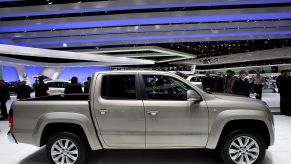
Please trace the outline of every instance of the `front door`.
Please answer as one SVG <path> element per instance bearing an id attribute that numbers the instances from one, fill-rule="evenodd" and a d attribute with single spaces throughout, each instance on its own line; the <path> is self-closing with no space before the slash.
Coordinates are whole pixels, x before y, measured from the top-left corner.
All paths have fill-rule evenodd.
<path id="1" fill-rule="evenodd" d="M 111 74 L 102 75 L 102 74 L 97 77 L 95 91 L 94 98 L 98 98 L 94 102 L 94 108 L 97 118 L 98 125 L 99 127 L 103 142 L 109 147 L 132 148 L 145 148 L 145 122 L 143 102 L 138 97 L 136 86 L 137 86 L 136 75 L 127 75 Z"/>
<path id="2" fill-rule="evenodd" d="M 187 90 L 194 90 L 192 88 L 178 79 L 170 76 L 152 75 L 143 75 L 142 77 L 144 84 L 144 89 L 146 92 L 146 100 L 143 100 L 146 114 L 146 148 L 165 147 L 202 147 L 206 146 L 208 134 L 208 112 L 207 107 L 204 101 L 197 102 L 187 101 Z"/>

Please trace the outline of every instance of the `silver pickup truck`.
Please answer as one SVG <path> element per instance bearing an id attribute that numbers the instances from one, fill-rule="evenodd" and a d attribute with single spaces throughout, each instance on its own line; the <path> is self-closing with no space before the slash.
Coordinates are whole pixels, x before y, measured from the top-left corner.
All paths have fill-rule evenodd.
<path id="1" fill-rule="evenodd" d="M 272 115 L 266 103 L 254 99 L 232 96 L 209 94 L 204 92 L 189 82 L 176 75 L 167 72 L 145 71 L 112 71 L 96 73 L 93 76 L 89 95 L 56 95 L 47 97 L 17 101 L 12 104 L 9 117 L 10 130 L 8 134 L 9 139 L 15 143 L 27 143 L 41 147 L 46 145 L 47 154 L 52 163 L 61 164 L 77 164 L 84 163 L 86 158 L 86 150 L 113 149 L 173 149 L 196 148 L 217 149 L 224 164 L 244 164 L 259 163 L 263 160 L 267 147 L 274 144 L 274 124 Z"/>

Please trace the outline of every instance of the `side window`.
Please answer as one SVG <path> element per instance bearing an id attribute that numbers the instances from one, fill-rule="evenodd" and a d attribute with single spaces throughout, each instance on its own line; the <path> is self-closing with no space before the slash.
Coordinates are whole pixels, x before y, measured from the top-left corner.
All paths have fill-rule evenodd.
<path id="1" fill-rule="evenodd" d="M 181 100 L 179 101 L 187 100 L 187 91 L 191 89 L 194 90 L 179 80 L 171 77 L 166 76 L 154 75 L 145 75 L 143 77 L 148 98 L 150 100 Z"/>
<path id="2" fill-rule="evenodd" d="M 136 90 L 135 79 L 135 75 L 104 75 L 102 79 L 102 84 L 101 95 L 104 99 L 117 100 L 136 99 Z"/>

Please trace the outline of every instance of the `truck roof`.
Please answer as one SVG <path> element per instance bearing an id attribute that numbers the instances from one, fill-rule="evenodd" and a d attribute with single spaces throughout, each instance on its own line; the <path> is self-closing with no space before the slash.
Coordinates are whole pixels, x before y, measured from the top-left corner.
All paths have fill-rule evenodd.
<path id="1" fill-rule="evenodd" d="M 97 72 L 94 74 L 105 73 L 103 74 L 110 73 L 153 73 L 168 74 L 175 74 L 170 72 L 165 71 L 161 71 L 147 70 L 118 70 L 116 71 L 107 71 Z"/>

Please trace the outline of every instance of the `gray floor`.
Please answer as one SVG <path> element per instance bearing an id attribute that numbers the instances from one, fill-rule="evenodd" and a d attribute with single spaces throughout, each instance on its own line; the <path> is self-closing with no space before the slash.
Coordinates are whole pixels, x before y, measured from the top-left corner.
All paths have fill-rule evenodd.
<path id="1" fill-rule="evenodd" d="M 219 164 L 219 161 L 214 152 L 210 150 L 124 150 L 107 150 L 105 151 L 97 151 L 88 153 L 88 159 L 87 163 L 110 164 L 127 164 L 131 163 L 134 164 L 138 163 L 149 164 L 177 164 L 175 163 L 182 164 Z M 6 135 L 8 128 L 8 121 L 0 121 L 0 163 L 11 164 L 42 164 L 49 163 L 45 153 L 45 148 L 39 148 L 31 145 L 23 144 L 12 144 L 7 140 Z M 290 164 L 291 158 L 291 117 L 276 115 L 274 115 L 276 131 L 275 136 L 276 136 L 275 145 L 269 148 L 266 154 L 266 158 L 264 159 L 263 164 Z M 277 111 L 279 98 L 277 94 L 268 94 L 266 93 L 263 99 Z"/>

